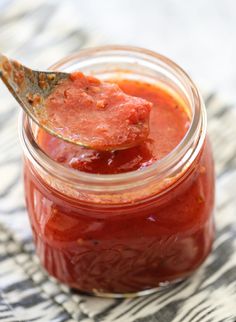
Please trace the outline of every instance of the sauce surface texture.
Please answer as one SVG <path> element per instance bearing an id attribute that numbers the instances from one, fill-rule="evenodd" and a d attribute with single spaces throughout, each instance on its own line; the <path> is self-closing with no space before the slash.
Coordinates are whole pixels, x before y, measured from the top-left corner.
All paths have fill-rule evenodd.
<path id="1" fill-rule="evenodd" d="M 45 105 L 46 113 L 41 113 L 47 117 L 41 122 L 46 123 L 47 127 L 54 130 L 54 132 L 71 142 L 102 151 L 113 150 L 118 150 L 135 146 L 142 142 L 147 138 L 149 131 L 149 116 L 152 104 L 142 98 L 134 96 L 130 96 L 123 92 L 117 84 L 108 82 L 104 82 L 92 76 L 86 76 L 80 72 L 73 72 L 69 78 L 61 81 L 45 101 Z"/>
<path id="2" fill-rule="evenodd" d="M 132 171 L 143 168 L 164 157 L 169 153 L 180 143 L 189 127 L 189 119 L 184 109 L 178 101 L 168 93 L 154 85 L 136 81 L 128 80 L 124 80 L 117 83 L 124 93 L 132 96 L 136 99 L 142 98 L 154 104 L 151 109 L 150 116 L 149 132 L 148 136 L 143 142 L 138 145 L 128 149 L 113 151 L 99 151 L 71 144 L 49 134 L 42 130 L 39 131 L 38 142 L 42 149 L 54 160 L 66 166 L 85 172 L 101 174 L 114 174 Z M 123 120 L 128 117 L 124 109 Z M 54 101 L 56 110 L 58 101 Z"/>

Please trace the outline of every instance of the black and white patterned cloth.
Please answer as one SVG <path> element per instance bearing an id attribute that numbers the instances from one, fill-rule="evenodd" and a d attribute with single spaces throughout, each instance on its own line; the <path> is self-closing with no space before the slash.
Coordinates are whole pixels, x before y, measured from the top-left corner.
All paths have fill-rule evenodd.
<path id="1" fill-rule="evenodd" d="M 0 84 L 0 321 L 9 322 L 25 321 L 46 322 L 50 321 L 57 322 L 163 322 L 236 322 L 236 107 L 219 100 L 216 94 L 205 95 L 209 121 L 208 128 L 213 145 L 216 163 L 217 183 L 217 193 L 216 216 L 217 234 L 212 253 L 202 267 L 190 278 L 175 286 L 146 297 L 131 299 L 103 299 L 77 294 L 47 275 L 40 265 L 34 251 L 29 224 L 24 204 L 21 167 L 21 151 L 17 135 L 18 106 L 2 84 Z M 34 67 L 46 67 L 60 58 L 85 46 L 97 45 L 99 37 L 84 29 L 75 15 L 70 1 L 53 1 L 49 0 L 33 1 L 26 0 L 16 1 L 2 1 L 0 3 L 0 50 Z"/>

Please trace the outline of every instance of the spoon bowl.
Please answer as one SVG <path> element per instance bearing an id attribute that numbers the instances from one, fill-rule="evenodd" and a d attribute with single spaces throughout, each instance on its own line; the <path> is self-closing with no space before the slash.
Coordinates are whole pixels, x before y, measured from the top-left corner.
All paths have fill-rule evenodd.
<path id="1" fill-rule="evenodd" d="M 34 122 L 51 134 L 71 143 L 98 150 L 104 151 L 125 149 L 137 145 L 146 139 L 149 131 L 149 115 L 151 107 L 151 103 L 141 98 L 127 95 L 120 89 L 118 85 L 100 81 L 92 76 L 86 76 L 80 72 L 68 73 L 57 71 L 39 71 L 31 69 L 14 60 L 10 59 L 4 55 L 0 54 L 0 77 L 3 81 L 11 93 Z"/>

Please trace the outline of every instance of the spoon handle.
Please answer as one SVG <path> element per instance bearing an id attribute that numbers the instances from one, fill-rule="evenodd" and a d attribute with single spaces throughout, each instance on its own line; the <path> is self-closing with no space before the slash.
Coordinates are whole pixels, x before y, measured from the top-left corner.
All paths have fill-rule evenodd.
<path id="1" fill-rule="evenodd" d="M 36 113 L 40 108 L 44 102 L 45 98 L 52 92 L 56 84 L 61 80 L 69 77 L 69 73 L 50 71 L 41 71 L 33 70 L 23 65 L 17 61 L 10 59 L 6 56 L 0 53 L 0 77 L 11 93 L 26 112 L 30 117 L 36 120 Z"/>
<path id="2" fill-rule="evenodd" d="M 16 62 L 12 60 L 8 59 L 9 58 L 1 53 L 0 54 L 0 77 L 8 89 L 18 102 L 22 105 L 22 103 L 18 94 L 17 94 L 19 91 L 19 75 L 18 78 L 17 77 L 18 74 L 14 72 L 17 62 Z"/>

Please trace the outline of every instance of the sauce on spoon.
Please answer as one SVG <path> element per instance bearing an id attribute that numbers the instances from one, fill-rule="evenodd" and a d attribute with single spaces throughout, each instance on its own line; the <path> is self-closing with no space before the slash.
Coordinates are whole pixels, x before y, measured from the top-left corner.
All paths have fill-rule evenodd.
<path id="1" fill-rule="evenodd" d="M 98 150 L 102 151 L 111 150 L 119 150 L 138 145 L 147 138 L 149 131 L 149 115 L 153 104 L 142 98 L 128 95 L 123 92 L 117 84 L 112 84 L 107 82 L 103 82 L 92 76 L 86 76 L 80 72 L 75 72 L 67 79 L 61 80 L 45 101 L 45 112 L 40 122 L 47 122 L 47 127 L 53 128 L 56 133 L 74 143 Z"/>

